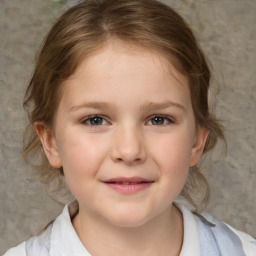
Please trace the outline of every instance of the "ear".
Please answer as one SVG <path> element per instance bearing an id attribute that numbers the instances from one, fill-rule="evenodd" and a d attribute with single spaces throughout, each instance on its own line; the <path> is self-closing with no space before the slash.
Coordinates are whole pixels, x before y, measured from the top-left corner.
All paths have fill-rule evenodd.
<path id="1" fill-rule="evenodd" d="M 191 152 L 190 161 L 190 167 L 191 167 L 197 164 L 197 163 L 200 159 L 201 155 L 202 156 L 205 145 L 209 132 L 207 128 L 202 126 L 199 126 L 197 129 L 194 144 Z"/>
<path id="2" fill-rule="evenodd" d="M 41 142 L 45 153 L 51 166 L 55 168 L 59 168 L 63 166 L 62 165 L 59 154 L 58 148 L 57 146 L 55 137 L 53 135 L 52 131 L 42 122 L 35 122 L 34 125 L 36 132 Z"/>

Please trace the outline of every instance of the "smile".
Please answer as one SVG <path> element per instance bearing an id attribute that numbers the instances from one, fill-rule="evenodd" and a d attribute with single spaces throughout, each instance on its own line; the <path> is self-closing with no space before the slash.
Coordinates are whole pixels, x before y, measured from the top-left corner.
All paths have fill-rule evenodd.
<path id="1" fill-rule="evenodd" d="M 110 188 L 117 192 L 124 194 L 134 194 L 139 192 L 151 186 L 154 182 L 155 181 L 145 179 L 140 177 L 124 178 L 126 177 L 117 177 L 119 178 L 115 178 L 103 181 L 103 183 L 107 185 Z"/>

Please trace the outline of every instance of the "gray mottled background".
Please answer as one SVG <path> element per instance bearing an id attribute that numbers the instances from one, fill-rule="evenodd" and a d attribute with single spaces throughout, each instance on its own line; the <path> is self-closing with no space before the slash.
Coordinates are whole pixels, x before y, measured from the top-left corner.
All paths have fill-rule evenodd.
<path id="1" fill-rule="evenodd" d="M 216 114 L 222 120 L 225 127 L 228 144 L 228 152 L 226 158 L 220 154 L 215 154 L 210 168 L 209 179 L 212 188 L 211 199 L 208 209 L 214 216 L 227 222 L 239 229 L 256 236 L 256 225 L 255 221 L 256 205 L 256 177 L 255 173 L 256 165 L 256 120 L 255 116 L 256 106 L 256 0 L 166 0 L 184 16 L 195 31 L 213 67 L 215 76 L 215 83 L 219 82 L 221 90 L 216 101 Z M 59 213 L 65 200 L 62 195 L 58 197 L 58 203 L 49 197 L 43 187 L 37 182 L 32 179 L 28 168 L 20 157 L 20 153 L 22 142 L 22 135 L 26 121 L 26 115 L 22 108 L 22 102 L 24 91 L 33 69 L 34 57 L 44 35 L 52 23 L 61 12 L 76 1 L 30 0 L 0 0 L 0 68 L 1 72 L 0 79 L 0 171 L 0 253 L 35 234 Z M 51 193 L 51 197 L 56 197 L 55 193 Z"/>

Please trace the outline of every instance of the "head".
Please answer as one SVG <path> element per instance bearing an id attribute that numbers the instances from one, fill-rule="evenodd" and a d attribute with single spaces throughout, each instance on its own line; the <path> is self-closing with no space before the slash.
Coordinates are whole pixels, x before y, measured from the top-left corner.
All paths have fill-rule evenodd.
<path id="1" fill-rule="evenodd" d="M 62 15 L 54 25 L 45 40 L 39 55 L 33 76 L 27 89 L 24 104 L 29 113 L 30 123 L 25 134 L 24 154 L 26 158 L 38 156 L 40 160 L 36 163 L 38 172 L 41 176 L 43 181 L 47 183 L 60 178 L 64 175 L 62 166 L 55 168 L 50 165 L 34 128 L 35 123 L 38 126 L 42 124 L 54 133 L 56 115 L 63 93 L 65 81 L 74 74 L 82 62 L 112 42 L 117 42 L 134 47 L 157 53 L 186 78 L 188 82 L 190 96 L 196 127 L 203 127 L 208 130 L 209 134 L 203 150 L 203 154 L 213 149 L 218 139 L 223 139 L 222 129 L 214 117 L 209 111 L 208 102 L 208 96 L 211 74 L 204 55 L 190 28 L 180 16 L 171 8 L 154 0 L 133 0 L 129 1 L 123 0 L 118 1 L 112 0 L 88 0 L 70 9 Z M 196 164 L 190 168 L 187 181 L 182 193 L 185 198 L 195 205 L 194 194 L 197 189 L 204 187 L 202 201 L 206 201 L 209 193 L 208 184 Z"/>

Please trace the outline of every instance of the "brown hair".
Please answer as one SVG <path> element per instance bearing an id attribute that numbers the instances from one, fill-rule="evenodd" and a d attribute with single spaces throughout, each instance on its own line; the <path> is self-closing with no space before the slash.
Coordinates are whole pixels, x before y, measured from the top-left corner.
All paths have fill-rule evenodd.
<path id="1" fill-rule="evenodd" d="M 208 101 L 208 92 L 211 76 L 210 71 L 203 53 L 196 40 L 191 30 L 184 20 L 170 7 L 154 0 L 86 0 L 66 11 L 53 26 L 45 40 L 37 61 L 34 73 L 25 95 L 24 106 L 28 111 L 30 122 L 25 133 L 24 148 L 23 152 L 26 159 L 32 161 L 41 176 L 43 181 L 47 183 L 63 175 L 62 169 L 55 169 L 50 166 L 42 148 L 40 141 L 35 132 L 33 125 L 34 121 L 41 121 L 52 127 L 54 116 L 59 103 L 61 83 L 74 72 L 83 58 L 97 49 L 109 40 L 114 39 L 155 50 L 162 53 L 170 61 L 185 75 L 189 78 L 191 99 L 197 125 L 206 126 L 209 131 L 209 135 L 205 146 L 204 153 L 214 148 L 218 138 L 224 139 L 221 125 L 216 120 L 209 112 Z M 194 193 L 199 188 L 205 188 L 202 192 L 202 202 L 207 201 L 209 194 L 209 187 L 207 181 L 196 166 L 191 168 L 188 180 L 183 190 L 182 195 L 196 206 Z"/>

